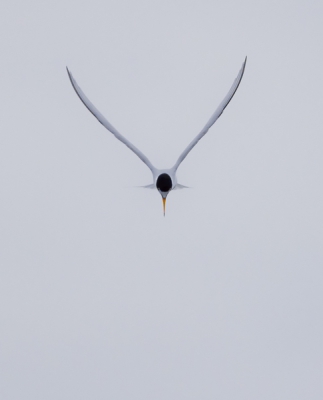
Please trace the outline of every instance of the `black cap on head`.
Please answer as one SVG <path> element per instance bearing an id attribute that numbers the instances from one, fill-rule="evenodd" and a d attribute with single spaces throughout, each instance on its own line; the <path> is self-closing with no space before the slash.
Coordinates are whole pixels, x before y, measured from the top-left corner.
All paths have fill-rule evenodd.
<path id="1" fill-rule="evenodd" d="M 160 175 L 159 175 L 157 179 L 156 186 L 161 192 L 167 192 L 171 190 L 172 188 L 172 182 L 171 178 L 168 174 L 164 173 Z"/>

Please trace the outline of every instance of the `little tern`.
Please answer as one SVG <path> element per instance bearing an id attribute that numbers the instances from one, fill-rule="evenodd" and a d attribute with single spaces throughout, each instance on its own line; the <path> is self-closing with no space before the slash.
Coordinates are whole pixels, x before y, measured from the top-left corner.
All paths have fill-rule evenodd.
<path id="1" fill-rule="evenodd" d="M 168 169 L 159 169 L 155 168 L 147 157 L 143 153 L 116 130 L 100 112 L 91 102 L 84 93 L 75 80 L 72 74 L 66 66 L 67 72 L 72 85 L 77 95 L 89 111 L 96 117 L 98 121 L 118 139 L 122 142 L 140 158 L 148 167 L 151 171 L 153 176 L 153 183 L 143 187 L 153 189 L 157 189 L 161 195 L 163 204 L 163 211 L 165 216 L 166 199 L 171 190 L 184 188 L 186 187 L 177 183 L 176 173 L 179 166 L 193 148 L 208 131 L 221 115 L 233 97 L 238 88 L 244 74 L 247 58 L 246 57 L 238 74 L 229 91 L 225 97 L 201 131 L 190 143 L 181 154 L 173 167 Z"/>

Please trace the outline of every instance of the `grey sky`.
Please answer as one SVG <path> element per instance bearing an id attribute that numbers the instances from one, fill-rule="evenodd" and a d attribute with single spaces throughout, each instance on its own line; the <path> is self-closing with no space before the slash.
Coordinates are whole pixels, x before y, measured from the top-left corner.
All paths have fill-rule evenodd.
<path id="1" fill-rule="evenodd" d="M 224 400 L 323 399 L 323 338 L 322 162 L 323 138 L 322 64 L 323 6 L 320 1 L 162 1 L 8 1 L 3 2 L 0 18 L 1 64 L 0 174 L 1 196 L 0 219 L 0 398 L 6 400 L 102 399 L 125 400 Z M 194 188 L 169 194 L 165 219 L 159 193 L 132 187 L 151 183 L 151 172 L 134 154 L 104 129 L 77 99 L 64 69 L 67 64 L 85 93 L 114 126 L 148 156 L 157 167 L 169 167 L 206 122 L 229 89 L 246 55 L 249 60 L 241 86 L 221 117 L 178 169 L 179 182 Z"/>

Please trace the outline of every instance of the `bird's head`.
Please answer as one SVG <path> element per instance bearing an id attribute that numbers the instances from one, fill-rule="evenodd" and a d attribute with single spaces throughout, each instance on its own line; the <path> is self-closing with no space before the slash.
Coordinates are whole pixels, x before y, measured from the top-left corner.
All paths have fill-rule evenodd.
<path id="1" fill-rule="evenodd" d="M 163 173 L 158 176 L 156 183 L 157 190 L 158 190 L 162 197 L 163 205 L 164 216 L 165 216 L 166 200 L 168 194 L 172 189 L 173 184 L 171 178 L 167 173 Z"/>

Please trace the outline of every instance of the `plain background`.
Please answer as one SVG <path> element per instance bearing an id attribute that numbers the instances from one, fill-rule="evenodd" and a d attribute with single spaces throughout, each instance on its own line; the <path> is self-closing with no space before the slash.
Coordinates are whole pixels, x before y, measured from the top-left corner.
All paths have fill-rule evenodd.
<path id="1" fill-rule="evenodd" d="M 0 398 L 4 400 L 108 399 L 119 400 L 234 400 L 323 399 L 323 331 L 322 168 L 323 2 L 318 0 L 241 1 L 179 0 L 3 1 L 1 8 L 0 25 L 1 60 L 0 89 L 0 264 Z M 141 161 L 93 118 L 76 96 L 65 73 L 67 64 L 86 94 L 115 127 L 144 152 L 157 167 L 171 167 L 183 149 L 201 129 L 229 89 L 247 54 L 249 59 L 241 86 L 223 115 L 182 164 L 178 172 L 179 182 L 193 188 L 169 194 L 165 219 L 162 214 L 162 202 L 158 192 L 134 187 L 151 183 L 151 173 Z"/>

